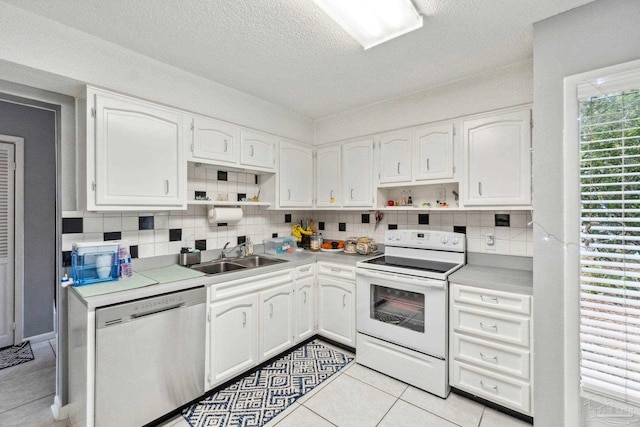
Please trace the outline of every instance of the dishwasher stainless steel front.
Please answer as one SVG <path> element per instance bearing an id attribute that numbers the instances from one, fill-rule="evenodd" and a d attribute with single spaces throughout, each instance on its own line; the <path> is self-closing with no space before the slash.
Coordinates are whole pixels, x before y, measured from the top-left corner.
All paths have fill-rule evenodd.
<path id="1" fill-rule="evenodd" d="M 95 426 L 142 426 L 204 394 L 205 342 L 205 312 L 206 290 L 202 287 L 139 300 L 96 310 L 96 371 L 95 394 Z"/>

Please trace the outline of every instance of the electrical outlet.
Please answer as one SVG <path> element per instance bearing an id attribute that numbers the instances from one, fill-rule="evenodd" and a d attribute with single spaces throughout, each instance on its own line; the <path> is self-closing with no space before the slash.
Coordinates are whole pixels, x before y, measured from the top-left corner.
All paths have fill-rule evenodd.
<path id="1" fill-rule="evenodd" d="M 441 201 L 446 201 L 446 188 L 444 187 L 442 187 L 437 189 L 437 200 L 443 202 Z"/>
<path id="2" fill-rule="evenodd" d="M 493 234 L 488 232 L 485 236 L 485 250 L 494 251 L 495 249 L 495 239 Z"/>

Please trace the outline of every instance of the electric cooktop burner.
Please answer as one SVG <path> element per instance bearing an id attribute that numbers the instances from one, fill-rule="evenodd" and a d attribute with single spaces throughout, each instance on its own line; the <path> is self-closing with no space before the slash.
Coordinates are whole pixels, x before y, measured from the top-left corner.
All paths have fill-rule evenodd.
<path id="1" fill-rule="evenodd" d="M 364 261 L 362 263 L 372 264 L 380 266 L 387 266 L 400 268 L 404 268 L 412 270 L 426 271 L 444 274 L 455 268 L 459 267 L 459 265 L 454 263 L 449 263 L 430 260 L 396 257 L 384 255 Z"/>

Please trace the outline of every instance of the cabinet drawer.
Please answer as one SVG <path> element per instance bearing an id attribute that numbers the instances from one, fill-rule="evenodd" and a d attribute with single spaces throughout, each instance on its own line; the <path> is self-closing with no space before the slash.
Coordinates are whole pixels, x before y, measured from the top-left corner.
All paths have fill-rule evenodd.
<path id="1" fill-rule="evenodd" d="M 295 268 L 295 278 L 297 279 L 309 277 L 313 276 L 315 272 L 315 269 L 313 264 L 308 264 L 310 265 L 306 265 L 300 266 Z"/>
<path id="2" fill-rule="evenodd" d="M 355 268 L 349 267 L 344 265 L 327 263 L 318 263 L 318 273 L 323 275 L 350 280 L 352 281 L 355 280 Z"/>
<path id="3" fill-rule="evenodd" d="M 452 386 L 459 388 L 496 403 L 531 416 L 531 391 L 529 383 L 516 380 L 459 362 L 454 360 L 452 364 L 453 381 Z"/>
<path id="4" fill-rule="evenodd" d="M 506 346 L 467 336 L 453 333 L 453 358 L 505 374 L 519 377 L 525 380 L 530 380 L 530 353 L 510 346 Z"/>
<path id="5" fill-rule="evenodd" d="M 522 295 L 511 293 L 489 290 L 482 288 L 470 287 L 456 284 L 452 284 L 452 299 L 457 302 L 461 302 L 475 305 L 483 307 L 520 313 L 527 315 L 531 313 L 531 297 L 527 295 Z"/>
<path id="6" fill-rule="evenodd" d="M 488 338 L 522 346 L 528 348 L 530 344 L 530 319 L 514 315 L 510 315 L 453 304 L 452 322 L 455 331 L 458 332 L 468 333 Z"/>

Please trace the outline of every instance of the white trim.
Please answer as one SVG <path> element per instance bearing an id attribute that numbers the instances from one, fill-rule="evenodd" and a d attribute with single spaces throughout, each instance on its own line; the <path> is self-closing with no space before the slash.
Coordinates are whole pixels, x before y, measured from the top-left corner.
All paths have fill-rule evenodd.
<path id="1" fill-rule="evenodd" d="M 51 409 L 53 417 L 56 421 L 64 420 L 69 418 L 69 405 L 62 406 L 60 396 L 55 395 L 54 399 L 54 403 L 51 405 Z"/>
<path id="2" fill-rule="evenodd" d="M 28 340 L 32 343 L 54 340 L 56 339 L 56 333 L 52 331 L 53 332 L 49 332 L 42 334 L 36 335 L 29 337 L 24 338 L 24 341 Z"/>
<path id="3" fill-rule="evenodd" d="M 16 325 L 14 332 L 14 345 L 20 345 L 23 341 L 23 336 L 24 314 L 23 306 L 24 296 L 24 138 L 5 135 L 0 135 L 0 141 L 13 144 L 14 148 L 15 175 L 14 188 L 14 264 L 13 268 L 14 276 L 14 321 Z"/>
<path id="4" fill-rule="evenodd" d="M 564 387 L 565 391 L 564 420 L 580 420 L 582 409 L 580 394 L 580 353 L 579 330 L 580 326 L 579 251 L 580 197 L 579 188 L 579 145 L 574 143 L 579 140 L 578 103 L 578 92 L 581 87 L 600 78 L 611 78 L 616 81 L 617 74 L 627 80 L 631 72 L 640 72 L 640 60 L 630 62 L 566 77 L 564 81 L 564 127 L 563 131 L 564 179 L 564 223 L 563 240 L 567 245 L 564 268 L 564 344 Z"/>

